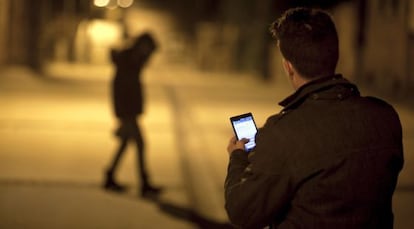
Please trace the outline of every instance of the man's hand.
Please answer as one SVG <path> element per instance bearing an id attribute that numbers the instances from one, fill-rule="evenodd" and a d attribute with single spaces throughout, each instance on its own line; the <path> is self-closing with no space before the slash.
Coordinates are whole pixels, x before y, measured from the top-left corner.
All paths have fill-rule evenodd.
<path id="1" fill-rule="evenodd" d="M 244 138 L 240 140 L 236 140 L 238 139 L 234 136 L 230 139 L 228 146 L 227 145 L 227 150 L 229 154 L 229 155 L 234 151 L 237 149 L 245 150 L 245 144 L 249 142 L 249 140 L 245 138 Z"/>

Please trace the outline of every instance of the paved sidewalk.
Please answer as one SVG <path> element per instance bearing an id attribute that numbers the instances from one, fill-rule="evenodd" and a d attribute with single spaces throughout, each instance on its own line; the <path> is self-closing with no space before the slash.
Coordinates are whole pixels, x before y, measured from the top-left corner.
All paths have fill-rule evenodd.
<path id="1" fill-rule="evenodd" d="M 223 207 L 223 185 L 227 163 L 226 144 L 232 133 L 228 117 L 248 111 L 253 112 L 258 126 L 262 125 L 268 116 L 279 111 L 278 102 L 291 92 L 283 80 L 277 83 L 261 83 L 251 76 L 201 73 L 188 68 L 148 69 L 144 77 L 148 102 L 142 122 L 148 142 L 148 159 L 154 182 L 167 187 L 159 203 L 143 200 L 136 196 L 135 158 L 133 146 L 128 152 L 122 163 L 118 178 L 132 187 L 127 195 L 115 195 L 101 190 L 102 171 L 109 161 L 116 144 L 112 134 L 115 124 L 110 110 L 108 82 L 111 76 L 111 68 L 104 66 L 93 68 L 87 66 L 58 64 L 52 66 L 53 77 L 38 80 L 33 73 L 22 68 L 14 68 L 0 71 L 0 173 L 0 228 L 189 228 L 230 228 Z M 403 124 L 406 163 L 399 182 L 394 201 L 396 229 L 411 229 L 414 225 L 411 215 L 414 209 L 414 108 L 401 104 L 395 102 Z"/>
<path id="2" fill-rule="evenodd" d="M 200 224 L 214 223 L 195 214 L 188 199 L 179 158 L 177 154 L 172 131 L 168 128 L 171 121 L 165 98 L 161 95 L 153 97 L 154 109 L 148 113 L 156 113 L 155 119 L 150 119 L 144 123 L 152 126 L 147 135 L 150 148 L 148 154 L 149 165 L 154 183 L 163 185 L 166 190 L 157 203 L 139 198 L 136 189 L 137 183 L 135 175 L 135 151 L 131 145 L 123 160 L 118 175 L 121 182 L 128 184 L 131 188 L 127 194 L 119 195 L 102 190 L 101 185 L 104 169 L 111 158 L 116 143 L 112 135 L 114 126 L 108 102 L 107 80 L 103 79 L 86 78 L 82 81 L 63 77 L 40 79 L 33 73 L 24 68 L 16 67 L 1 71 L 0 79 L 0 158 L 0 228 L 169 228 L 185 229 L 190 228 L 199 228 Z M 76 69 L 70 69 L 72 74 L 76 74 Z"/>

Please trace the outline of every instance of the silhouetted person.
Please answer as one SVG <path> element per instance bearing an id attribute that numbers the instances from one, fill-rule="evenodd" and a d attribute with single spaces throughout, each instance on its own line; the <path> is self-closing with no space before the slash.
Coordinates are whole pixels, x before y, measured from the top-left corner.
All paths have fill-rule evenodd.
<path id="1" fill-rule="evenodd" d="M 120 192 L 124 191 L 125 187 L 117 183 L 115 179 L 115 173 L 118 166 L 119 162 L 125 151 L 129 140 L 133 140 L 136 144 L 137 156 L 137 166 L 141 184 L 140 194 L 144 197 L 157 195 L 162 189 L 152 186 L 150 183 L 147 170 L 145 164 L 145 146 L 143 136 L 137 120 L 138 116 L 143 113 L 143 108 L 144 96 L 140 79 L 142 70 L 157 47 L 157 45 L 153 38 L 148 32 L 137 37 L 131 46 L 120 50 L 111 50 L 111 56 L 112 60 L 116 67 L 116 71 L 112 83 L 112 99 L 114 111 L 120 125 L 115 134 L 119 139 L 119 146 L 114 156 L 112 163 L 106 172 L 104 188 L 110 190 Z"/>

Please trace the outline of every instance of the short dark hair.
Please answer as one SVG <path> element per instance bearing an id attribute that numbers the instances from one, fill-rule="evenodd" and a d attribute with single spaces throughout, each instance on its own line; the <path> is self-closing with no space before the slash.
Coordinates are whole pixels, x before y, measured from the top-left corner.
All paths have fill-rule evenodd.
<path id="1" fill-rule="evenodd" d="M 322 10 L 299 7 L 290 9 L 283 13 L 282 16 L 273 23 L 270 29 L 273 35 L 278 41 L 279 48 L 284 58 L 292 63 L 296 70 L 302 75 L 307 78 L 316 78 L 334 74 L 339 56 L 339 47 L 338 35 L 332 17 L 326 12 Z"/>

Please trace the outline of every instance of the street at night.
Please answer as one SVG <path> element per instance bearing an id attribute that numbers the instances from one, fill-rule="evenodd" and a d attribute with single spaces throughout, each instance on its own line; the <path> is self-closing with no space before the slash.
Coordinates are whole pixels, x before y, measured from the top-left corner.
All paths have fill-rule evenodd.
<path id="1" fill-rule="evenodd" d="M 219 74 L 203 73 L 188 67 L 150 68 L 146 71 L 144 81 L 147 86 L 146 92 L 147 96 L 146 111 L 141 120 L 148 143 L 148 160 L 153 181 L 165 188 L 159 203 L 141 199 L 137 193 L 137 180 L 135 168 L 135 152 L 131 145 L 122 163 L 121 169 L 117 176 L 121 182 L 128 184 L 130 188 L 127 194 L 115 194 L 102 190 L 103 172 L 113 152 L 116 142 L 113 132 L 116 125 L 110 108 L 109 85 L 112 70 L 110 66 L 93 67 L 58 63 L 51 66 L 48 76 L 39 76 L 24 67 L 11 67 L 3 70 L 0 86 L 0 102 L 2 109 L 0 121 L 0 175 L 0 220 L 2 228 L 206 228 L 225 227 L 227 220 L 224 210 L 223 186 L 228 158 L 225 146 L 233 133 L 228 118 L 233 115 L 249 111 L 253 113 L 259 126 L 263 124 L 267 116 L 280 110 L 277 102 L 291 92 L 285 81 L 264 83 L 249 75 Z M 414 209 L 413 174 L 414 124 L 413 120 L 414 110 L 408 106 L 396 104 L 404 128 L 405 164 L 394 199 L 395 229 L 408 229 L 414 223 L 410 214 Z"/>
<path id="2" fill-rule="evenodd" d="M 390 198 L 396 176 L 398 160 L 385 160 L 380 163 L 368 163 L 362 160 L 348 160 L 352 166 L 333 172 L 342 179 L 327 182 L 322 181 L 333 167 L 321 167 L 309 173 L 295 185 L 290 183 L 303 170 L 290 165 L 280 169 L 274 164 L 284 152 L 288 158 L 283 163 L 299 164 L 296 159 L 311 155 L 316 159 L 329 155 L 347 155 L 356 148 L 362 152 L 383 147 L 389 152 L 391 146 L 401 152 L 400 127 L 396 116 L 383 126 L 382 118 L 394 112 L 384 113 L 371 124 L 371 105 L 342 109 L 343 113 L 324 113 L 323 121 L 318 113 L 289 120 L 284 129 L 272 128 L 268 153 L 264 161 L 273 163 L 269 166 L 255 164 L 241 151 L 229 150 L 242 157 L 234 181 L 243 184 L 247 178 L 238 176 L 253 174 L 250 186 L 225 185 L 226 174 L 230 174 L 228 144 L 233 132 L 229 117 L 251 112 L 258 127 L 263 126 L 268 117 L 281 111 L 280 101 L 295 92 L 328 79 L 338 85 L 321 87 L 311 96 L 317 99 L 321 91 L 349 87 L 349 96 L 357 94 L 355 88 L 336 73 L 356 84 L 363 96 L 374 96 L 385 100 L 395 108 L 402 123 L 404 162 L 393 197 L 394 229 L 414 229 L 414 104 L 413 100 L 414 78 L 414 4 L 408 0 L 394 1 L 320 0 L 316 1 L 232 0 L 139 0 L 44 0 L 40 1 L 0 0 L 0 171 L 0 228 L 10 229 L 25 228 L 89 228 L 109 229 L 116 228 L 231 229 L 228 192 L 235 196 L 234 209 L 243 209 L 241 221 L 260 218 L 262 224 L 284 225 L 285 221 L 312 226 L 344 224 L 339 226 L 388 222 L 391 229 Z M 331 29 L 318 29 L 322 24 L 293 24 L 286 31 L 305 29 L 291 36 L 276 36 L 282 21 L 275 21 L 286 9 L 298 6 L 321 7 L 332 21 Z M 338 147 L 337 141 L 328 141 L 335 145 L 327 148 L 326 141 L 338 124 L 336 139 L 351 144 L 351 138 L 359 142 L 362 135 L 372 137 L 363 142 L 363 149 L 354 146 Z M 275 178 L 278 182 L 267 182 L 262 199 L 246 194 L 246 187 L 258 189 L 259 179 Z M 339 103 L 324 103 L 329 110 L 333 106 L 348 106 L 342 93 L 329 94 Z M 273 195 L 289 196 L 287 204 L 277 198 L 278 206 L 266 206 Z M 131 139 L 115 173 L 116 155 L 120 155 L 127 139 Z M 297 144 L 299 157 L 289 149 L 276 151 L 272 148 Z M 352 197 L 333 192 L 338 184 L 348 189 Z M 308 75 L 298 70 L 300 57 L 306 70 L 314 68 L 318 71 Z M 289 181 L 281 192 L 270 191 L 278 185 L 283 186 L 280 176 Z M 318 38 L 327 35 L 331 31 L 334 43 Z M 298 209 L 311 219 L 307 221 L 294 213 Z M 320 146 L 314 155 L 307 147 L 311 144 Z M 324 131 L 314 131 L 311 124 L 319 124 Z M 286 50 L 296 50 L 297 57 L 286 55 Z M 362 184 L 358 193 L 350 187 L 358 183 Z M 320 104 L 308 111 L 325 111 Z M 138 166 L 137 161 L 145 161 L 149 178 L 143 166 Z M 323 31 L 315 37 L 304 39 L 315 31 Z M 244 194 L 248 197 L 243 208 L 240 203 Z M 325 125 L 326 117 L 338 118 Z M 144 151 L 146 160 L 138 160 L 140 153 Z M 119 103 L 128 113 L 120 114 Z M 300 42 L 283 46 L 298 38 Z M 249 206 L 254 202 L 263 205 L 259 207 Z M 350 120 L 353 115 L 365 119 Z M 262 168 L 272 168 L 268 175 Z M 339 173 L 350 171 L 353 175 L 344 175 Z M 145 144 L 141 144 L 141 128 Z M 259 170 L 250 172 L 250 165 Z M 277 160 L 267 160 L 277 154 Z M 163 190 L 158 197 L 158 185 Z M 303 202 L 302 196 L 311 197 Z M 369 186 L 366 181 L 378 184 Z M 304 189 L 314 191 L 299 193 Z M 146 151 L 136 149 L 144 146 Z M 348 212 L 354 217 L 346 218 Z M 271 213 L 262 214 L 264 209 Z"/>

